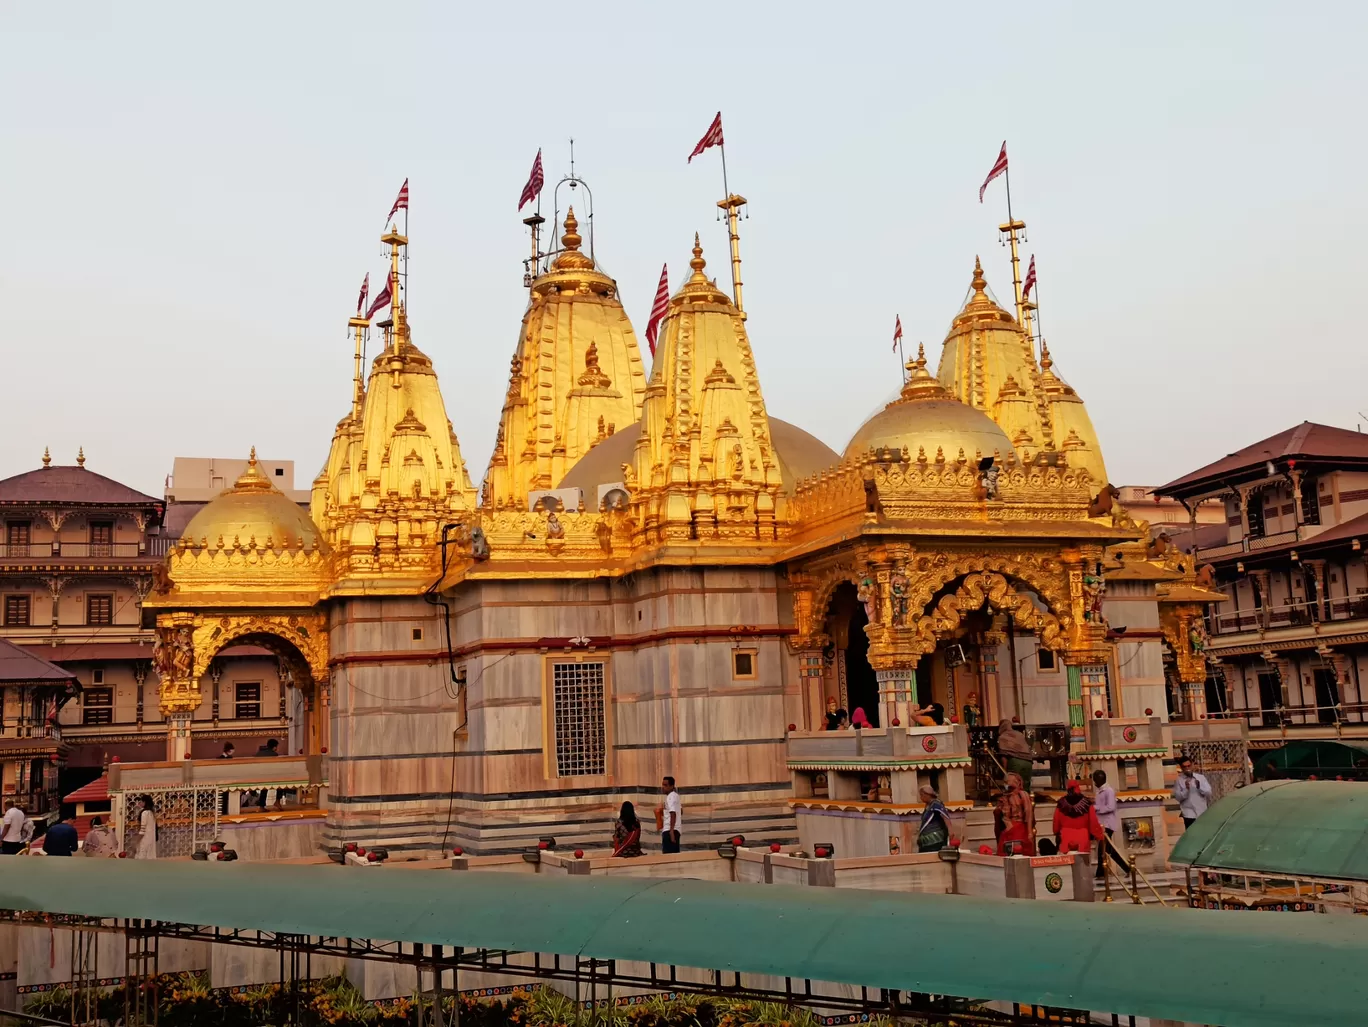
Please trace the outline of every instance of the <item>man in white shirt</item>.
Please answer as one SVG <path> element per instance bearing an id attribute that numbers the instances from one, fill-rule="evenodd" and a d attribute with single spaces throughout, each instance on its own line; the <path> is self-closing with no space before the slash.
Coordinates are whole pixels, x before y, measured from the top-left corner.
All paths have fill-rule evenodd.
<path id="1" fill-rule="evenodd" d="M 23 810 L 14 799 L 6 800 L 6 810 L 0 822 L 0 854 L 19 854 L 25 846 L 24 829 L 27 818 Z"/>
<path id="2" fill-rule="evenodd" d="M 680 798 L 675 786 L 674 777 L 665 776 L 662 783 L 662 792 L 665 796 L 661 828 L 662 832 L 662 853 L 680 853 L 680 844 L 682 820 L 682 810 Z"/>
<path id="3" fill-rule="evenodd" d="M 1105 772 L 1097 769 L 1091 774 L 1095 789 L 1093 803 L 1099 822 L 1105 833 L 1104 837 L 1098 841 L 1095 876 L 1099 880 L 1104 879 L 1106 871 L 1105 862 L 1109 855 L 1117 864 L 1123 873 L 1129 873 L 1129 865 L 1116 848 L 1111 839 L 1120 826 L 1116 793 L 1113 787 L 1108 784 Z"/>
<path id="4" fill-rule="evenodd" d="M 1175 783 L 1172 794 L 1179 804 L 1181 817 L 1184 823 L 1185 829 L 1190 828 L 1195 820 L 1206 810 L 1212 798 L 1213 792 L 1210 784 L 1204 775 L 1195 772 L 1191 758 L 1183 757 L 1180 762 L 1180 772 Z"/>

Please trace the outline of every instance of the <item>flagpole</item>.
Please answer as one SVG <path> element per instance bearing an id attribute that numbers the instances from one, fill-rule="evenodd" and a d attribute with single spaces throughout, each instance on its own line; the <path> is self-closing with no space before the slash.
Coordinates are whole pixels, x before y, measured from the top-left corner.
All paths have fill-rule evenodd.
<path id="1" fill-rule="evenodd" d="M 1016 315 L 1018 324 L 1025 327 L 1023 306 L 1022 285 L 1020 274 L 1018 244 L 1018 231 L 1024 231 L 1025 224 L 1014 219 L 1011 206 L 1010 181 L 1010 165 L 1004 168 L 1004 173 L 1008 214 L 1008 222 L 1000 227 L 1000 231 L 1008 234 L 1010 245 Z"/>
<path id="2" fill-rule="evenodd" d="M 742 297 L 741 260 L 739 248 L 739 225 L 738 210 L 747 202 L 744 197 L 732 194 L 728 185 L 725 156 L 725 143 L 719 143 L 718 147 L 721 152 L 725 199 L 718 203 L 718 207 L 726 211 L 729 236 L 734 303 L 744 320 L 745 316 Z"/>

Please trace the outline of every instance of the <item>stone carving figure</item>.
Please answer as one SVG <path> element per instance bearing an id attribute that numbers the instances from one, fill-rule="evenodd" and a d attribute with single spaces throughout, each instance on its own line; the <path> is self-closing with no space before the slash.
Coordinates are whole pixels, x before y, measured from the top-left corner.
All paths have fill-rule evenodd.
<path id="1" fill-rule="evenodd" d="M 548 516 L 546 533 L 549 540 L 555 540 L 564 538 L 565 531 L 556 512 L 552 511 Z"/>

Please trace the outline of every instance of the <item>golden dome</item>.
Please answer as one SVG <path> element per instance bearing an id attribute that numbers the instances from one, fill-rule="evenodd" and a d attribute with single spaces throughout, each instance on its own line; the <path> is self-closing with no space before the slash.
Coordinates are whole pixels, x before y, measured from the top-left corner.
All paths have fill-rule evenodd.
<path id="1" fill-rule="evenodd" d="M 593 507 L 598 486 L 624 481 L 623 465 L 631 463 L 640 432 L 640 421 L 615 433 L 596 445 L 577 462 L 556 487 L 583 489 L 587 509 Z M 839 457 L 833 450 L 814 436 L 797 426 L 770 416 L 768 422 L 784 488 L 791 491 L 795 483 L 839 463 Z"/>
<path id="2" fill-rule="evenodd" d="M 259 469 L 253 446 L 246 470 L 231 487 L 210 502 L 191 519 L 181 535 L 187 543 L 196 544 L 202 540 L 212 549 L 220 546 L 270 549 L 327 548 L 316 526 L 303 509 L 277 489 Z"/>
<path id="3" fill-rule="evenodd" d="M 988 415 L 957 400 L 926 369 L 924 351 L 920 346 L 917 358 L 908 364 L 910 374 L 899 398 L 868 420 L 855 434 L 845 450 L 845 458 L 859 457 L 871 449 L 907 449 L 910 459 L 955 461 L 962 455 L 971 461 L 977 456 L 1004 456 L 1012 451 L 1012 443 L 1004 431 Z"/>

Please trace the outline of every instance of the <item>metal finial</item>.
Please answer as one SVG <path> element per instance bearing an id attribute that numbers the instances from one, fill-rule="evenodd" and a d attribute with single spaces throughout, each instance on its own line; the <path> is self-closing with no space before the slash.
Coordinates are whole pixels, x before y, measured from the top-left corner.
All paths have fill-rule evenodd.
<path id="1" fill-rule="evenodd" d="M 562 238 L 562 243 L 565 249 L 577 251 L 582 243 L 582 238 L 577 232 L 578 222 L 575 216 L 573 206 L 569 206 L 564 224 L 565 233 Z"/>
<path id="2" fill-rule="evenodd" d="M 701 273 L 706 266 L 706 261 L 702 258 L 703 250 L 701 246 L 700 237 L 696 231 L 693 252 L 693 257 L 690 262 L 690 266 L 695 272 Z"/>
<path id="3" fill-rule="evenodd" d="M 49 447 L 45 447 L 42 459 L 43 466 L 46 468 L 50 466 L 51 462 Z"/>
<path id="4" fill-rule="evenodd" d="M 78 449 L 77 466 L 83 467 L 85 462 L 85 458 L 83 448 L 83 446 Z"/>

